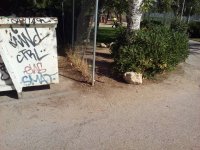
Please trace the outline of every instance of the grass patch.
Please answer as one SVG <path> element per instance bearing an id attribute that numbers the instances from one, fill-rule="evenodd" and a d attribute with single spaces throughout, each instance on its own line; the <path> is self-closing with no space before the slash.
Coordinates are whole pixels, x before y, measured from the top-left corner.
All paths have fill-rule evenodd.
<path id="1" fill-rule="evenodd" d="M 97 42 L 100 43 L 110 43 L 115 41 L 117 35 L 116 32 L 117 34 L 117 29 L 109 27 L 100 27 L 98 30 L 97 38 Z"/>

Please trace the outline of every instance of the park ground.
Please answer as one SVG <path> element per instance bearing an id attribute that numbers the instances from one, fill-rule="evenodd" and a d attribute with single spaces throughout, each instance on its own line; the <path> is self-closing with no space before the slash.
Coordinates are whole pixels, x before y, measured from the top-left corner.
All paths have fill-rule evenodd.
<path id="1" fill-rule="evenodd" d="M 144 84 L 139 86 L 126 84 L 120 81 L 115 80 L 109 76 L 109 70 L 102 68 L 103 74 L 97 74 L 97 81 L 95 87 L 91 87 L 87 84 L 78 82 L 70 79 L 65 76 L 64 71 L 61 71 L 60 84 L 54 85 L 35 90 L 28 90 L 24 92 L 23 99 L 17 100 L 14 92 L 2 92 L 0 95 L 0 150 L 135 150 L 200 150 L 200 53 L 200 43 L 192 41 L 190 41 L 190 56 L 186 61 L 178 66 L 176 70 L 165 74 L 153 81 L 144 81 Z M 99 49 L 97 59 L 99 67 L 104 64 L 110 65 L 109 52 L 105 49 Z"/>

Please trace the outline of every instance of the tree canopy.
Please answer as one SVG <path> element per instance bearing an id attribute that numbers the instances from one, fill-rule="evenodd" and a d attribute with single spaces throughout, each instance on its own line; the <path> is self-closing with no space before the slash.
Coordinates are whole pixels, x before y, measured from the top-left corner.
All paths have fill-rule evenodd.
<path id="1" fill-rule="evenodd" d="M 182 8 L 183 10 L 184 15 L 186 15 L 186 16 L 190 14 L 192 15 L 200 12 L 200 1 L 198 0 L 185 0 L 185 2 L 184 4 L 184 0 L 158 0 L 157 3 L 157 8 L 159 12 L 166 12 L 173 11 L 175 16 L 180 16 L 182 12 Z"/>

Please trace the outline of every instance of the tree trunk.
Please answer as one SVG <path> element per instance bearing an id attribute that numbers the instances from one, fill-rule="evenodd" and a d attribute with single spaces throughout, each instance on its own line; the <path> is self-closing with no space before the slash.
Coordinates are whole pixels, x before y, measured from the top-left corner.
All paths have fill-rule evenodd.
<path id="1" fill-rule="evenodd" d="M 122 23 L 122 14 L 120 12 L 119 17 L 120 23 L 122 26 L 123 21 Z"/>
<path id="2" fill-rule="evenodd" d="M 141 7 L 141 3 L 142 5 L 143 0 L 128 0 L 128 4 L 127 19 L 127 27 L 128 31 L 137 30 L 141 29 L 140 28 L 140 24 L 142 16 L 142 13 L 140 9 Z"/>
<path id="3" fill-rule="evenodd" d="M 106 21 L 105 23 L 106 25 L 110 16 L 110 11 L 108 10 L 106 18 Z"/>
<path id="4" fill-rule="evenodd" d="M 102 24 L 102 19 L 103 9 L 102 8 L 98 11 L 98 15 L 97 26 L 99 30 L 99 26 L 101 22 Z"/>

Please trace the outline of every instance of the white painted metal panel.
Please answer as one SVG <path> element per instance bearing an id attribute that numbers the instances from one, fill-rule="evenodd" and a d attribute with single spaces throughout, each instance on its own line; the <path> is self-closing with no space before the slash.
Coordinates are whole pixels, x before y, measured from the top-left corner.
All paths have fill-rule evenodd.
<path id="1" fill-rule="evenodd" d="M 15 89 L 13 86 L 13 84 L 9 74 L 5 66 L 5 64 L 4 64 L 2 59 L 0 55 L 0 91 L 7 91 Z"/>
<path id="2" fill-rule="evenodd" d="M 21 93 L 22 87 L 35 86 L 50 84 L 59 82 L 58 68 L 57 49 L 56 33 L 55 29 L 57 24 L 57 18 L 0 18 L 0 53 L 2 57 L 4 64 L 0 59 L 0 77 L 0 91 L 6 90 L 1 87 L 2 86 L 9 86 L 13 83 L 17 91 Z M 9 75 L 7 73 L 5 66 L 7 68 Z M 12 81 L 7 77 L 7 76 L 11 77 Z"/>

